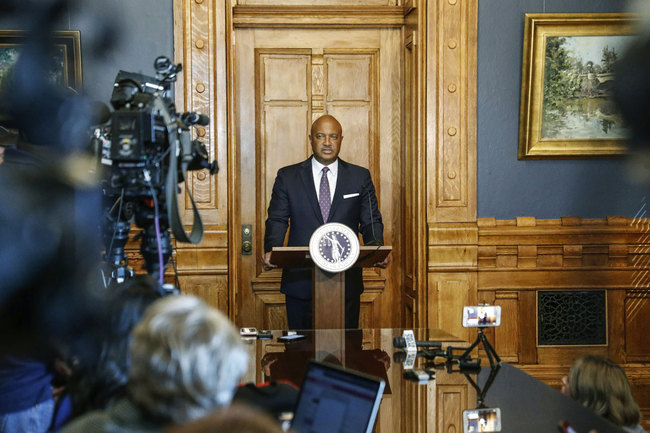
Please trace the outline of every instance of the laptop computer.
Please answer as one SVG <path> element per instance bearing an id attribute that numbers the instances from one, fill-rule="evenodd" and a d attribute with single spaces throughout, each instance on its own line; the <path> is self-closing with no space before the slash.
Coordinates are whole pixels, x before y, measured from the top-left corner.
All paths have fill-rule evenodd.
<path id="1" fill-rule="evenodd" d="M 291 427 L 296 433 L 371 433 L 375 423 L 385 385 L 384 380 L 352 370 L 329 364 L 313 361 L 309 362 L 298 398 Z"/>

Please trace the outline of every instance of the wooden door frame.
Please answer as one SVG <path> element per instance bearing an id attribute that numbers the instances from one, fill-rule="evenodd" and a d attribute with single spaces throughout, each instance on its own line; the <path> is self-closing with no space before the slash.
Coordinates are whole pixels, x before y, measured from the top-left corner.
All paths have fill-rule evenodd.
<path id="1" fill-rule="evenodd" d="M 226 191 L 226 235 L 224 244 L 218 243 L 218 248 L 227 250 L 227 259 L 221 266 L 227 268 L 227 302 L 230 318 L 237 322 L 234 288 L 238 286 L 238 259 L 240 239 L 239 204 L 237 200 L 239 155 L 236 137 L 237 102 L 234 93 L 236 80 L 233 62 L 235 44 L 234 29 L 245 27 L 329 28 L 378 27 L 404 28 L 406 15 L 415 9 L 418 47 L 422 67 L 417 90 L 422 110 L 418 124 L 421 129 L 418 133 L 419 149 L 422 160 L 443 160 L 445 132 L 452 132 L 443 122 L 443 114 L 447 108 L 449 93 L 446 72 L 435 65 L 447 55 L 462 52 L 460 61 L 470 61 L 467 72 L 455 95 L 460 99 L 453 104 L 463 107 L 460 115 L 465 121 L 454 130 L 458 137 L 464 137 L 462 145 L 471 164 L 461 174 L 467 193 L 467 202 L 459 203 L 456 211 L 450 211 L 448 205 L 435 206 L 437 173 L 448 167 L 426 165 L 419 176 L 419 192 L 415 205 L 419 210 L 422 236 L 417 239 L 418 295 L 415 322 L 418 326 L 441 326 L 443 321 L 437 310 L 439 277 L 449 275 L 468 276 L 468 294 L 471 300 L 476 296 L 476 188 L 476 75 L 475 54 L 477 45 L 476 28 L 477 0 L 411 0 L 400 6 L 237 6 L 235 0 L 173 0 L 174 16 L 174 61 L 186 64 L 185 72 L 176 83 L 176 106 L 192 110 L 193 92 L 197 91 L 196 74 L 188 76 L 186 72 L 194 70 L 186 62 L 195 62 L 205 48 L 216 51 L 204 70 L 200 71 L 203 89 L 211 95 L 217 95 L 216 89 L 225 89 L 226 97 L 210 101 L 213 112 L 220 113 L 211 126 L 216 130 L 210 136 L 210 147 L 225 151 Z M 449 261 L 439 261 L 429 252 L 441 242 L 449 242 L 450 232 L 458 232 L 464 243 L 444 245 L 444 257 L 453 258 L 456 253 L 463 253 L 463 260 L 451 265 Z M 200 274 L 204 271 L 198 266 L 188 271 Z M 202 250 L 200 246 L 188 253 L 200 255 Z M 205 35 L 205 41 L 199 44 L 197 35 Z M 442 32 L 451 31 L 452 39 Z M 217 142 L 217 135 L 224 138 L 223 142 Z"/>

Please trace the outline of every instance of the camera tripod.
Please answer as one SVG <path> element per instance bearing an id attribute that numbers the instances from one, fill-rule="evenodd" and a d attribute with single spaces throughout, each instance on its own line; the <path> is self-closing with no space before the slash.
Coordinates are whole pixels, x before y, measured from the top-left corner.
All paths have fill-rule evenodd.
<path id="1" fill-rule="evenodd" d="M 471 359 L 470 353 L 478 344 L 482 343 L 485 351 L 488 357 L 491 367 L 494 368 L 495 364 L 494 359 L 497 365 L 501 363 L 501 360 L 497 353 L 493 347 L 489 342 L 483 331 L 486 328 L 482 327 L 479 327 L 477 337 L 473 344 L 467 348 L 463 354 L 458 358 L 461 360 L 466 360 Z"/>

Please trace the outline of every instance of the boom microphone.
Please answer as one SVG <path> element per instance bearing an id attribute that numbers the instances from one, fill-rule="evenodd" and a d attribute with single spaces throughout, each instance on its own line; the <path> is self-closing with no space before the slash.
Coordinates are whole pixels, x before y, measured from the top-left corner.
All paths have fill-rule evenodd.
<path id="1" fill-rule="evenodd" d="M 402 336 L 397 336 L 393 338 L 393 347 L 401 349 L 407 348 L 407 344 L 406 339 Z M 415 341 L 415 345 L 418 347 L 428 347 L 441 348 L 442 343 L 438 342 L 428 341 Z"/>

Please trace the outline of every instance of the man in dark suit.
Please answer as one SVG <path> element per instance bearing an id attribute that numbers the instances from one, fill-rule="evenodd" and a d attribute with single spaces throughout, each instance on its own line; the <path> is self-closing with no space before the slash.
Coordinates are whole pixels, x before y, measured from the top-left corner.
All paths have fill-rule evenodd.
<path id="1" fill-rule="evenodd" d="M 372 180 L 369 171 L 365 168 L 348 163 L 338 158 L 343 137 L 341 124 L 332 116 L 324 115 L 313 122 L 309 138 L 313 152 L 312 156 L 303 162 L 282 168 L 278 172 L 273 189 L 266 222 L 263 264 L 266 270 L 277 267 L 271 263 L 271 251 L 273 247 L 283 245 L 287 229 L 290 223 L 288 246 L 308 246 L 312 232 L 325 223 L 334 222 L 345 224 L 357 234 L 361 231 L 365 245 L 383 245 L 383 225 Z M 281 292 L 285 294 L 289 329 L 308 329 L 312 327 L 312 270 L 308 268 L 283 268 Z M 345 274 L 345 328 L 358 328 L 360 307 L 360 296 L 363 291 L 362 268 L 351 268 Z M 374 265 L 384 268 L 390 263 L 389 255 L 384 261 Z"/>

